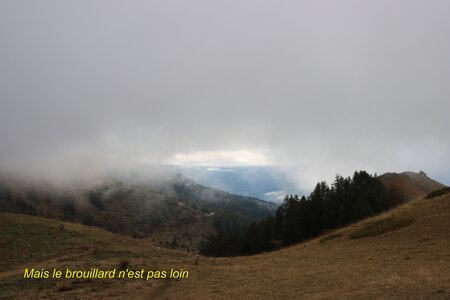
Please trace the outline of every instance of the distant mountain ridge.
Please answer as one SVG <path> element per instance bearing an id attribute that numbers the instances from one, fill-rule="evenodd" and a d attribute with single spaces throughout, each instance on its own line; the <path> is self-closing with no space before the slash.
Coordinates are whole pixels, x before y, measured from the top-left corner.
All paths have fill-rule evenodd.
<path id="1" fill-rule="evenodd" d="M 19 181 L 0 181 L 0 212 L 25 214 L 67 221 L 105 228 L 110 231 L 140 238 L 152 237 L 157 245 L 164 246 L 170 245 L 195 249 L 203 238 L 216 232 L 221 224 L 233 222 L 242 225 L 247 222 L 260 220 L 274 214 L 277 205 L 255 198 L 236 195 L 203 186 L 181 175 L 167 173 L 154 179 L 139 178 L 138 173 L 131 176 L 104 178 L 94 183 L 64 188 L 42 184 L 29 185 Z"/>
<path id="2" fill-rule="evenodd" d="M 290 194 L 305 194 L 310 192 L 306 189 L 301 189 L 289 170 L 283 168 L 272 166 L 163 166 L 163 168 L 179 173 L 190 178 L 203 185 L 225 191 L 235 194 L 254 197 L 279 204 L 283 201 L 285 195 Z"/>

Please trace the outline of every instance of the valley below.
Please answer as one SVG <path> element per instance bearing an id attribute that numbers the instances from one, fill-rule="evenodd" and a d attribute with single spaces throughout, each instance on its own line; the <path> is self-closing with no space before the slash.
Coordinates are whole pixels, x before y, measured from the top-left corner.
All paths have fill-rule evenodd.
<path id="1" fill-rule="evenodd" d="M 95 298 L 172 299 L 254 299 L 270 297 L 276 299 L 353 299 L 382 298 L 405 299 L 448 299 L 450 295 L 450 196 L 449 193 L 431 198 L 418 198 L 382 214 L 324 234 L 314 239 L 275 251 L 251 256 L 220 258 L 205 257 L 183 251 L 164 249 L 153 245 L 151 241 L 115 234 L 98 228 L 29 216 L 0 213 L 0 257 L 0 297 L 6 299 L 12 298 L 87 299 Z M 159 270 L 183 269 L 189 271 L 189 277 L 184 279 L 64 279 L 23 279 L 25 268 L 45 269 L 64 268 L 87 270 L 94 268 L 104 269 Z"/>

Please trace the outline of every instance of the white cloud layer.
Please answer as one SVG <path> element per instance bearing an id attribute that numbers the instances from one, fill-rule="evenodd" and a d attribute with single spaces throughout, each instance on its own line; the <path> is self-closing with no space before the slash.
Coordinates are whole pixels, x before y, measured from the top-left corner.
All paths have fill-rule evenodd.
<path id="1" fill-rule="evenodd" d="M 127 167 L 137 164 L 170 163 L 192 165 L 274 164 L 294 168 L 300 185 L 331 178 L 337 173 L 347 175 L 355 169 L 366 169 L 371 172 L 421 170 L 450 184 L 450 142 L 449 138 L 450 84 L 450 2 L 434 0 L 372 1 L 351 0 L 337 1 L 183 1 L 5 1 L 0 3 L 0 169 L 4 172 L 22 172 L 43 175 Z"/>

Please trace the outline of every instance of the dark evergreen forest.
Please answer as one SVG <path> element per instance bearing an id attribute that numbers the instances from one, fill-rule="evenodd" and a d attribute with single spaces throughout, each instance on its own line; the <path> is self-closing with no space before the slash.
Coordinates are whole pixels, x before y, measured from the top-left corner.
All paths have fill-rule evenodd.
<path id="1" fill-rule="evenodd" d="M 283 203 L 278 209 L 275 217 L 271 217 L 259 222 L 254 222 L 237 231 L 223 231 L 205 241 L 201 248 L 201 254 L 212 256 L 226 256 L 249 255 L 271 250 L 316 237 L 325 231 L 343 226 L 384 211 L 394 206 L 395 202 L 389 195 L 376 175 L 371 175 L 364 171 L 355 171 L 352 177 L 344 178 L 338 174 L 331 186 L 323 181 L 318 183 L 308 197 L 293 195 L 286 196 Z"/>

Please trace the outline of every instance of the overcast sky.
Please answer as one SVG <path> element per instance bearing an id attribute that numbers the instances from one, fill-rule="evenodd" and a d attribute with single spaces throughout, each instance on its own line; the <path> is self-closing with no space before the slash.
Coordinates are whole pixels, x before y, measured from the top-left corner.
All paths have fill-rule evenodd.
<path id="1" fill-rule="evenodd" d="M 10 172 L 36 172 L 41 175 L 62 172 L 88 172 L 110 168 L 126 168 L 132 165 L 168 163 L 190 165 L 275 165 L 293 168 L 300 184 L 309 184 L 321 179 L 330 179 L 337 173 L 349 175 L 356 169 L 365 169 L 371 172 L 422 170 L 449 185 L 450 177 L 450 1 L 379 0 L 329 1 L 229 1 L 193 0 L 129 1 L 34 1 L 2 0 L 0 4 L 0 169 Z"/>

